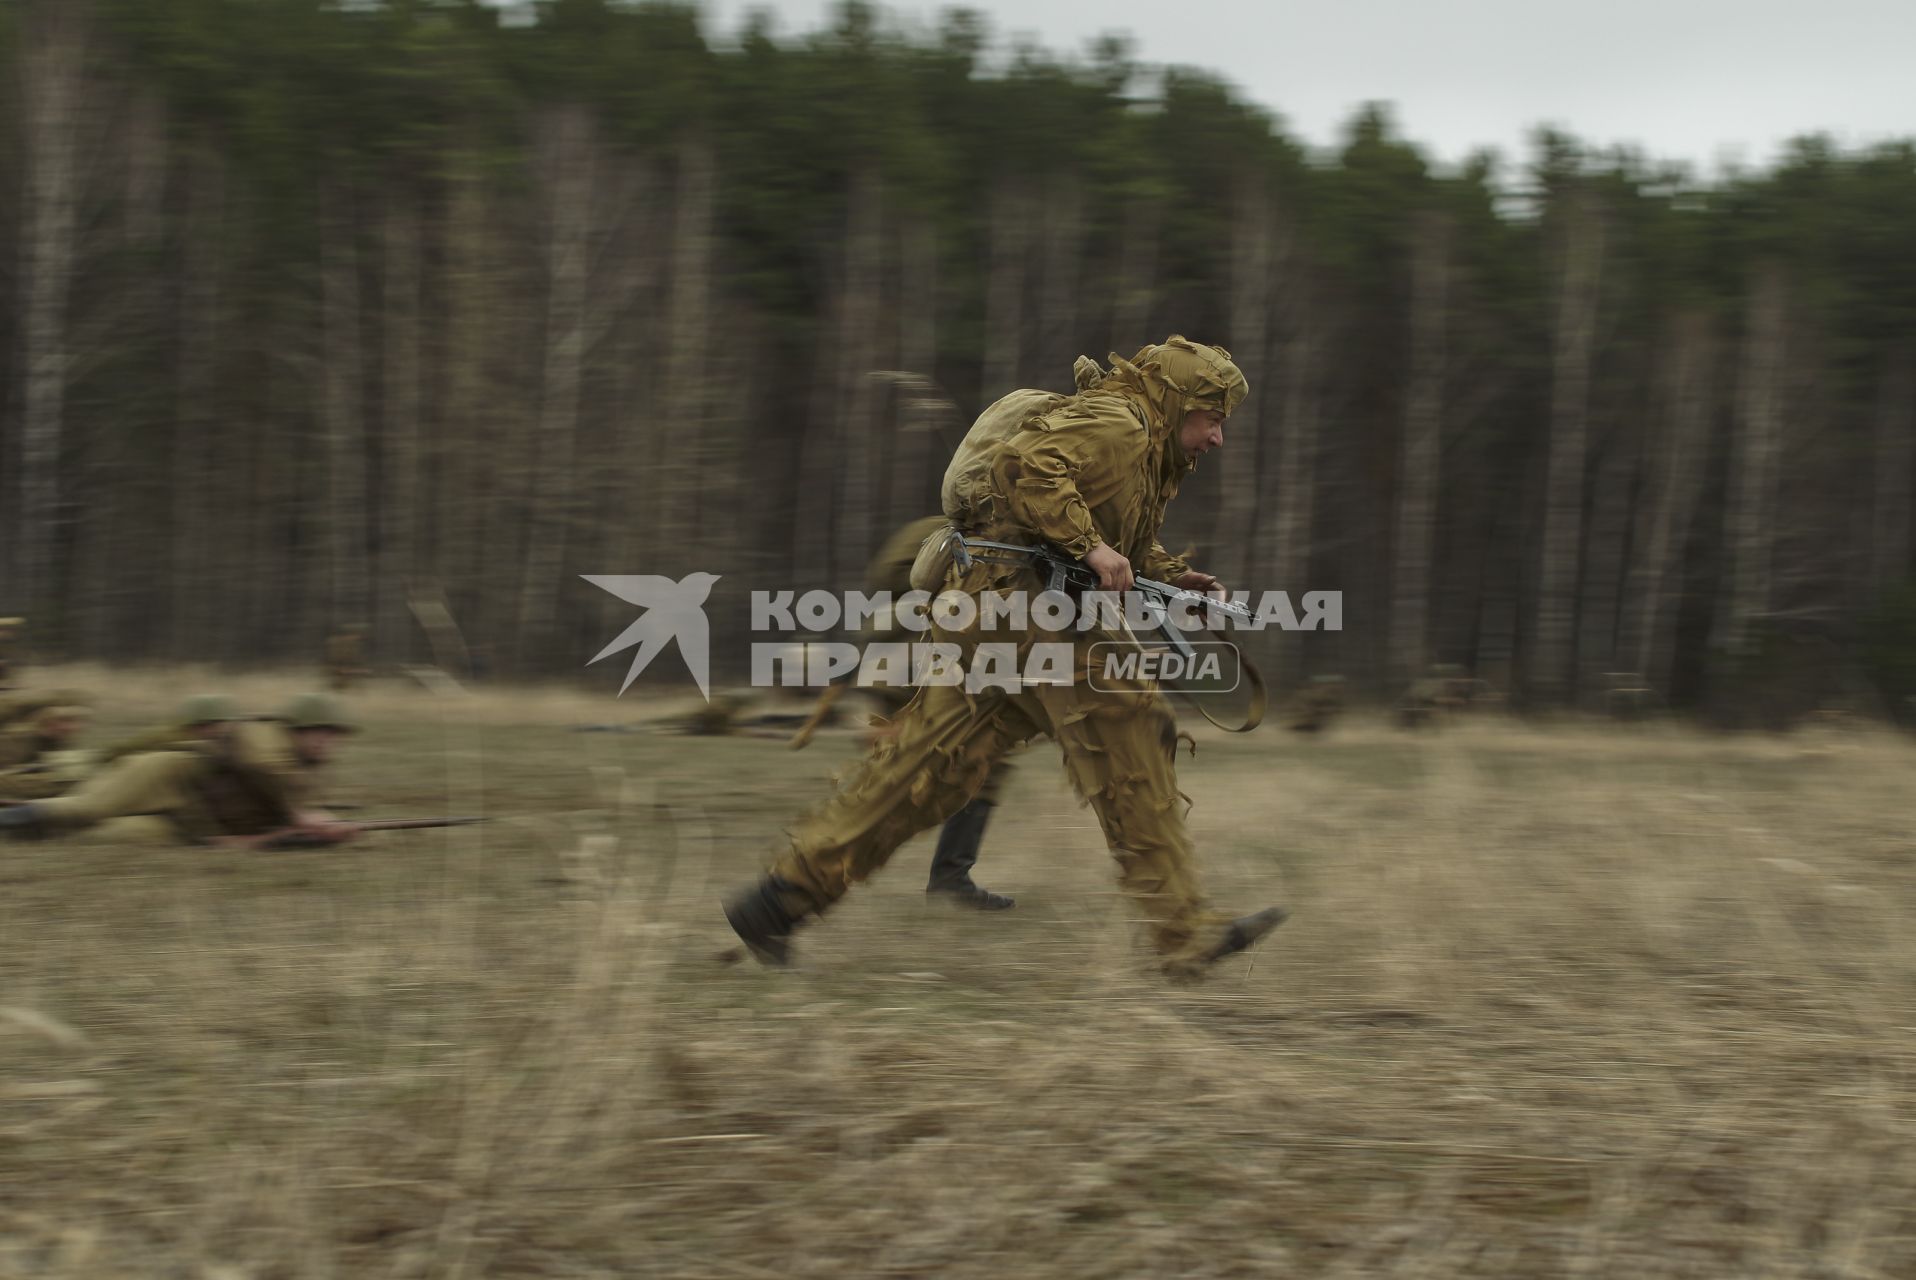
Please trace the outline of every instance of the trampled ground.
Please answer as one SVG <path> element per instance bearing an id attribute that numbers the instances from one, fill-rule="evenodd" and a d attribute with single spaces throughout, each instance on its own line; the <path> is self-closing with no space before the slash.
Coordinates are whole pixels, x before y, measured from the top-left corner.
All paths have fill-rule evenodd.
<path id="1" fill-rule="evenodd" d="M 803 969 L 781 976 L 716 959 L 729 943 L 715 901 L 755 872 L 780 827 L 854 750 L 845 732 L 795 754 L 774 741 L 577 730 L 655 715 L 657 705 L 564 694 L 458 698 L 398 690 L 358 698 L 370 728 L 342 761 L 335 793 L 376 815 L 483 811 L 487 827 L 387 835 L 333 854 L 250 855 L 81 843 L 0 846 L 0 1275 L 42 1278 L 825 1276 L 1908 1276 L 1916 1273 L 1916 840 L 1909 827 L 1915 746 L 1893 737 L 1722 738 L 1675 730 L 1476 722 L 1417 737 L 1360 720 L 1315 741 L 1267 728 L 1240 740 L 1204 730 L 1182 774 L 1213 895 L 1234 908 L 1285 902 L 1295 918 L 1261 950 L 1193 992 L 1148 977 L 1092 818 L 1068 793 L 1051 747 L 1026 753 L 979 872 L 1019 909 L 986 919 L 927 909 L 920 896 L 928 836 L 802 941 Z M 116 707 L 102 738 L 203 683 L 183 676 Z M 291 684 L 242 683 L 252 705 Z"/>

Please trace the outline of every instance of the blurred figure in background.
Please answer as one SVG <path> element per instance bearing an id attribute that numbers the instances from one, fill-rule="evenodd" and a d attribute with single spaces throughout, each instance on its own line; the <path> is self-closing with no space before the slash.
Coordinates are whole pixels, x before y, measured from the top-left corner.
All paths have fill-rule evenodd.
<path id="1" fill-rule="evenodd" d="M 18 694 L 0 699 L 0 768 L 12 768 L 30 764 L 48 751 L 66 748 L 91 717 L 90 698 L 74 690 L 60 688 L 30 695 Z"/>
<path id="2" fill-rule="evenodd" d="M 0 802 L 29 801 L 60 794 L 78 784 L 92 768 L 92 757 L 74 747 L 76 739 L 91 718 L 90 708 L 79 701 L 50 702 L 0 728 Z"/>
<path id="3" fill-rule="evenodd" d="M 1299 692 L 1293 716 L 1288 727 L 1291 731 L 1313 733 L 1322 731 L 1342 712 L 1344 704 L 1344 680 L 1342 676 L 1330 675 L 1312 676 L 1309 683 Z"/>
<path id="4" fill-rule="evenodd" d="M 356 681 L 369 675 L 371 670 L 365 665 L 364 648 L 365 624 L 356 622 L 345 625 L 334 632 L 326 641 L 326 673 L 329 686 L 335 693 L 349 690 Z"/>
<path id="5" fill-rule="evenodd" d="M 21 652 L 20 634 L 24 626 L 24 619 L 19 617 L 0 617 L 0 692 L 17 687 L 24 664 Z"/>

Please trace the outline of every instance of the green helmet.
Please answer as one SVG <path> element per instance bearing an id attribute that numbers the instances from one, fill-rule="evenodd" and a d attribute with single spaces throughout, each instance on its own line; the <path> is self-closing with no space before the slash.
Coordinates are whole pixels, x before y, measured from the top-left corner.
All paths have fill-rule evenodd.
<path id="1" fill-rule="evenodd" d="M 343 732 L 354 732 L 357 728 L 346 715 L 343 707 L 338 700 L 324 693 L 309 693 L 300 695 L 289 702 L 275 717 L 295 729 L 328 728 Z"/>
<path id="2" fill-rule="evenodd" d="M 228 722 L 242 718 L 236 705 L 230 697 L 218 694 L 201 694 L 187 699 L 181 706 L 178 718 L 181 724 L 191 726 Z"/>

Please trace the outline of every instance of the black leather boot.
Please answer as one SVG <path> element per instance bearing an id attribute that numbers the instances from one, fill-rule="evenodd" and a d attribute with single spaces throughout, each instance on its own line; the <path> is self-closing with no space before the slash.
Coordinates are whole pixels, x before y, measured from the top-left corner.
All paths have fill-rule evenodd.
<path id="1" fill-rule="evenodd" d="M 1208 963 L 1213 963 L 1248 949 L 1277 928 L 1288 918 L 1288 912 L 1283 908 L 1274 906 L 1232 921 L 1222 938 L 1203 958 Z"/>
<path id="2" fill-rule="evenodd" d="M 1289 916 L 1284 908 L 1274 906 L 1231 921 L 1214 944 L 1203 952 L 1164 963 L 1165 975 L 1177 981 L 1192 982 L 1202 979 L 1215 964 L 1228 957 L 1248 950 L 1281 925 Z"/>
<path id="3" fill-rule="evenodd" d="M 725 904 L 724 913 L 728 922 L 753 955 L 763 964 L 773 967 L 787 967 L 790 963 L 790 935 L 803 918 L 789 905 L 796 896 L 795 887 L 775 876 L 767 875 Z"/>
<path id="4" fill-rule="evenodd" d="M 1016 905 L 1014 899 L 987 891 L 973 882 L 969 873 L 977 860 L 983 837 L 995 805 L 990 800 L 974 799 L 944 824 L 936 848 L 926 892 L 928 900 L 978 910 L 1006 910 Z"/>

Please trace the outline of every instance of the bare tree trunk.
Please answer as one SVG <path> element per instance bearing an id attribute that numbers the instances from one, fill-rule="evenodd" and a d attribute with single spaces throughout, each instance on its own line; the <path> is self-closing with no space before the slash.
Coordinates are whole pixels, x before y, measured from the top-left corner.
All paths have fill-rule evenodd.
<path id="1" fill-rule="evenodd" d="M 833 569 L 836 581 L 857 581 L 876 547 L 870 520 L 876 497 L 875 465 L 879 454 L 874 422 L 880 360 L 876 351 L 884 281 L 885 249 L 883 187 L 875 168 L 865 167 L 854 176 L 850 190 L 844 296 L 838 345 L 842 362 L 838 384 L 837 458 L 843 470 L 843 489 L 838 517 Z"/>
<path id="2" fill-rule="evenodd" d="M 1642 424 L 1651 411 L 1646 396 L 1639 411 L 1605 430 L 1592 445 L 1586 471 L 1587 506 L 1580 554 L 1579 587 L 1573 623 L 1577 689 L 1607 688 L 1606 677 L 1635 654 L 1621 642 L 1625 616 L 1623 600 L 1632 550 L 1631 539 L 1639 504 L 1646 430 Z M 1642 382 L 1639 377 L 1617 379 L 1633 388 Z"/>
<path id="3" fill-rule="evenodd" d="M 206 561 L 212 542 L 210 516 L 215 507 L 204 499 L 205 471 L 217 433 L 214 406 L 217 358 L 223 342 L 221 311 L 225 256 L 226 170 L 215 146 L 203 141 L 189 163 L 183 247 L 176 396 L 168 463 L 171 510 L 165 576 L 169 587 L 171 650 L 176 657 L 199 652 L 211 625 Z"/>
<path id="4" fill-rule="evenodd" d="M 21 270 L 26 280 L 24 317 L 25 385 L 12 594 L 22 606 L 45 615 L 52 605 L 59 582 L 55 563 L 59 526 L 66 514 L 60 469 L 66 423 L 66 396 L 70 356 L 68 311 L 75 268 L 88 33 L 84 4 L 41 0 L 26 14 L 20 58 L 23 82 L 26 181 Z M 42 634 L 57 633 L 58 618 L 47 618 Z"/>
<path id="5" fill-rule="evenodd" d="M 1916 462 L 1916 351 L 1906 344 L 1892 352 L 1884 373 L 1876 417 L 1875 467 L 1876 483 L 1871 548 L 1871 583 L 1878 591 L 1902 583 L 1911 573 L 1911 535 L 1912 467 Z"/>
<path id="6" fill-rule="evenodd" d="M 1586 203 L 1587 197 L 1572 196 L 1566 209 L 1561 262 L 1557 284 L 1557 315 L 1553 338 L 1553 375 L 1548 477 L 1546 481 L 1544 531 L 1532 688 L 1542 698 L 1568 701 L 1574 697 L 1572 644 L 1578 593 L 1589 402 L 1605 234 L 1601 214 Z"/>
<path id="7" fill-rule="evenodd" d="M 1268 187 L 1258 178 L 1244 180 L 1236 195 L 1230 301 L 1229 346 L 1248 379 L 1261 380 L 1270 348 L 1271 300 L 1276 294 L 1275 260 L 1276 214 Z M 1233 449 L 1230 462 L 1219 470 L 1220 494 L 1213 538 L 1215 572 L 1232 591 L 1249 589 L 1248 573 L 1257 502 L 1258 452 L 1262 439 L 1263 408 L 1270 398 L 1253 393 L 1233 415 L 1226 432 Z"/>
<path id="8" fill-rule="evenodd" d="M 1739 376 L 1736 430 L 1733 441 L 1726 540 L 1730 564 L 1729 604 L 1722 618 L 1717 647 L 1735 655 L 1747 652 L 1755 636 L 1754 623 L 1770 610 L 1773 531 L 1787 355 L 1786 313 L 1787 288 L 1780 268 L 1770 263 L 1759 269 L 1750 293 L 1742 368 Z"/>
<path id="9" fill-rule="evenodd" d="M 713 593 L 714 615 L 727 612 L 742 616 L 750 588 L 765 581 L 756 574 L 760 529 L 756 522 L 756 509 L 764 500 L 750 461 L 755 444 L 750 435 L 751 419 L 747 407 L 756 402 L 753 381 L 762 367 L 763 345 L 742 304 L 713 290 L 711 329 L 726 336 L 724 342 L 708 344 L 704 376 L 710 385 L 725 388 L 725 394 L 710 401 L 706 429 L 716 462 L 701 489 L 701 516 L 696 547 L 697 567 L 722 576 Z M 715 637 L 715 660 L 730 664 L 749 652 L 748 635 Z"/>
<path id="10" fill-rule="evenodd" d="M 418 193 L 408 182 L 396 181 L 386 201 L 383 286 L 385 354 L 382 492 L 384 516 L 380 523 L 380 612 L 376 639 L 380 650 L 389 661 L 406 658 L 413 622 L 408 603 L 417 580 L 421 393 L 420 322 L 421 256 Z"/>
<path id="11" fill-rule="evenodd" d="M 371 602 L 368 554 L 368 515 L 357 224 L 350 186 L 337 178 L 328 187 L 322 209 L 322 278 L 324 350 L 323 407 L 327 442 L 329 501 L 324 517 L 325 544 L 329 549 L 329 625 L 335 627 L 365 620 Z"/>
<path id="12" fill-rule="evenodd" d="M 150 460 L 153 442 L 164 434 L 145 389 L 164 366 L 158 349 L 169 327 L 163 314 L 163 277 L 160 259 L 169 150 L 165 109 L 157 92 L 149 89 L 133 93 L 124 131 L 124 185 L 119 247 L 123 266 L 111 319 L 112 343 L 131 371 L 117 411 L 89 445 L 86 490 L 93 497 L 81 511 L 74 593 L 76 629 L 83 653 L 114 658 L 152 646 L 151 622 L 163 580 L 164 538 L 155 537 L 161 488 Z"/>
<path id="13" fill-rule="evenodd" d="M 486 574 L 487 533 L 501 469 L 494 463 L 505 455 L 498 439 L 495 376 L 498 268 L 492 222 L 497 212 L 470 143 L 455 157 L 449 178 L 446 210 L 444 312 L 445 386 L 441 429 L 430 448 L 434 522 L 430 565 L 433 588 L 443 593 L 461 627 L 475 624 L 474 605 Z"/>
<path id="14" fill-rule="evenodd" d="M 843 328 L 842 310 L 848 304 L 842 290 L 833 290 L 816 330 L 821 335 L 812 354 L 812 390 L 805 419 L 797 428 L 795 492 L 792 507 L 794 521 L 789 541 L 791 550 L 790 571 L 795 586 L 819 586 L 830 578 L 836 513 L 840 505 L 839 488 L 843 478 L 834 453 L 840 434 L 836 424 L 843 407 L 839 402 L 841 363 L 830 347 Z"/>
<path id="15" fill-rule="evenodd" d="M 1400 683 L 1421 677 L 1427 665 L 1432 564 L 1437 490 L 1442 459 L 1451 233 L 1449 220 L 1441 214 L 1426 213 L 1417 220 L 1412 265 L 1410 384 L 1406 394 L 1403 451 L 1401 458 L 1391 632 L 1392 675 Z"/>
<path id="16" fill-rule="evenodd" d="M 928 217 L 918 216 L 906 220 L 901 231 L 900 345 L 900 377 L 895 388 L 895 400 L 899 407 L 889 496 L 890 524 L 893 529 L 937 511 L 937 482 L 948 459 L 938 456 L 938 428 L 950 409 L 937 395 L 935 379 L 937 319 L 937 243 L 935 227 Z"/>
<path id="17" fill-rule="evenodd" d="M 1318 334 L 1311 329 L 1311 317 L 1300 313 L 1292 316 L 1292 330 L 1284 359 L 1284 400 L 1278 438 L 1278 473 L 1276 549 L 1272 559 L 1278 577 L 1274 588 L 1287 592 L 1295 605 L 1305 592 L 1314 589 L 1309 580 L 1314 550 L 1313 541 L 1321 408 Z M 1301 637 L 1291 632 L 1278 636 L 1278 663 L 1271 677 L 1279 688 L 1297 681 L 1301 675 Z"/>
<path id="18" fill-rule="evenodd" d="M 1043 385 L 1070 389 L 1070 370 L 1080 344 L 1078 324 L 1084 230 L 1083 185 L 1077 172 L 1054 173 L 1047 184 L 1047 195 L 1042 215 L 1044 251 L 1040 316 L 1042 364 L 1038 378 Z"/>
<path id="19" fill-rule="evenodd" d="M 668 366 L 665 392 L 669 428 L 675 442 L 662 451 L 663 484 L 654 545 L 647 553 L 656 556 L 665 545 L 683 546 L 692 555 L 698 516 L 696 502 L 702 480 L 716 466 L 732 466 L 732 460 L 718 458 L 708 435 L 711 407 L 706 394 L 712 371 L 707 368 L 712 306 L 712 226 L 716 163 L 709 141 L 699 138 L 684 143 L 679 152 L 670 267 L 671 283 Z M 664 569 L 681 574 L 708 566 L 688 562 L 676 565 L 660 562 Z"/>
<path id="20" fill-rule="evenodd" d="M 797 576 L 806 584 L 818 584 L 851 575 L 858 579 L 871 552 L 870 511 L 876 485 L 871 424 L 877 388 L 871 374 L 879 367 L 876 353 L 884 276 L 883 193 L 877 170 L 868 167 L 854 175 L 849 193 L 845 246 L 840 281 L 830 294 L 829 311 L 820 331 L 832 335 L 816 353 L 816 379 L 809 423 L 800 446 L 793 544 Z"/>
<path id="21" fill-rule="evenodd" d="M 517 653 L 521 669 L 544 662 L 555 630 L 572 508 L 568 490 L 574 466 L 584 358 L 588 256 L 597 159 L 594 123 L 585 108 L 573 103 L 553 113 L 544 142 L 549 157 L 547 271 L 548 287 L 541 401 L 532 453 L 531 506 L 518 615 Z"/>
<path id="22" fill-rule="evenodd" d="M 684 474 L 675 467 L 668 478 L 659 405 L 668 402 L 668 374 L 645 354 L 672 343 L 666 329 L 672 321 L 671 276 L 674 266 L 671 227 L 679 211 L 677 204 L 669 211 L 653 208 L 637 229 L 629 251 L 620 258 L 620 294 L 636 302 L 613 327 L 616 450 L 608 478 L 614 530 L 604 572 L 666 571 L 674 566 L 651 558 L 662 554 L 657 539 L 663 521 L 664 485 Z M 662 166 L 649 160 L 634 161 L 633 180 L 640 190 L 664 191 L 668 185 Z M 630 612 L 621 602 L 602 592 L 603 623 Z M 728 469 L 739 462 L 736 458 L 724 464 Z M 697 376 L 713 376 L 700 369 Z"/>
<path id="23" fill-rule="evenodd" d="M 982 403 L 988 404 L 1021 386 L 1025 283 L 1029 239 L 1035 210 L 1022 183 L 1001 179 L 994 191 L 991 203 L 989 276 L 987 282 L 987 321 L 984 376 L 981 391 Z"/>
<path id="24" fill-rule="evenodd" d="M 1668 692 L 1669 667 L 1674 645 L 1674 613 L 1681 592 L 1682 550 L 1688 534 L 1708 438 L 1714 383 L 1714 343 L 1708 314 L 1694 309 L 1678 316 L 1674 324 L 1673 353 L 1666 372 L 1665 437 L 1661 457 L 1654 459 L 1648 485 L 1652 493 L 1649 528 L 1636 559 L 1626 605 L 1639 611 L 1634 630 L 1635 669 L 1650 687 Z"/>
<path id="25" fill-rule="evenodd" d="M 1162 219 L 1162 203 L 1154 199 L 1141 197 L 1134 200 L 1126 211 L 1112 323 L 1111 347 L 1127 357 L 1149 342 L 1161 340 L 1164 335 L 1154 335 L 1148 331 L 1154 309 L 1159 232 Z"/>

